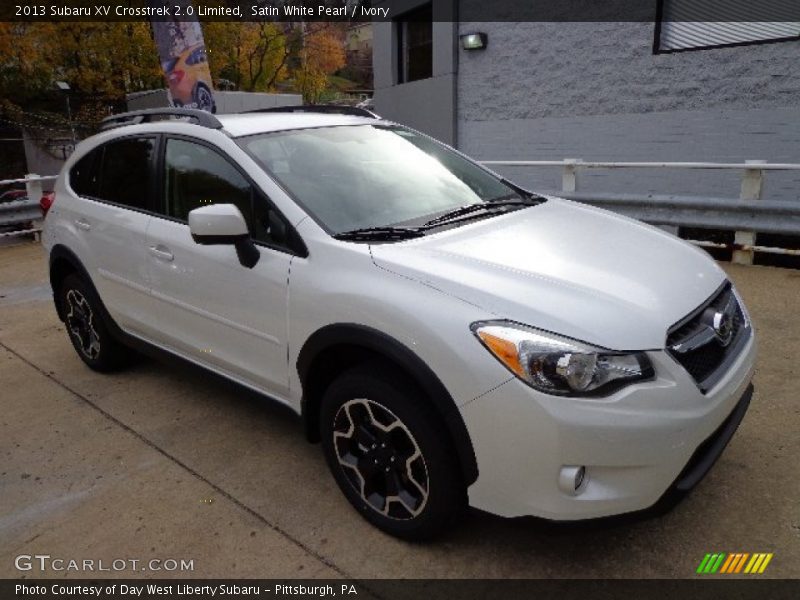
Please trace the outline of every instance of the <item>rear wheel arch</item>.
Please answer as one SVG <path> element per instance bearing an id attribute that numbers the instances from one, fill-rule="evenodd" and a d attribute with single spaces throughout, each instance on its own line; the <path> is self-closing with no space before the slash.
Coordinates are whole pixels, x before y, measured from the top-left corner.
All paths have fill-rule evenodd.
<path id="1" fill-rule="evenodd" d="M 122 341 L 127 338 L 108 312 L 87 269 L 74 252 L 65 246 L 60 244 L 53 247 L 50 252 L 49 265 L 50 282 L 54 297 L 54 301 L 57 313 L 61 321 L 65 320 L 64 308 L 61 304 L 60 297 L 60 291 L 64 281 L 70 274 L 75 274 L 84 280 L 98 300 L 100 316 L 112 336 L 116 339 Z"/>
<path id="2" fill-rule="evenodd" d="M 443 422 L 450 436 L 450 440 L 457 454 L 465 484 L 470 485 L 478 478 L 477 463 L 469 434 L 456 404 L 452 397 L 433 370 L 416 354 L 399 341 L 378 330 L 363 325 L 344 323 L 325 326 L 310 336 L 303 346 L 297 360 L 297 368 L 303 391 L 301 408 L 308 439 L 314 442 L 319 441 L 319 418 L 322 396 L 327 388 L 337 376 L 350 368 L 376 360 L 400 370 L 420 388 Z"/>
<path id="3" fill-rule="evenodd" d="M 49 259 L 49 276 L 51 287 L 53 291 L 56 310 L 60 320 L 64 321 L 64 307 L 61 305 L 59 292 L 64 281 L 70 274 L 76 273 L 84 279 L 90 285 L 94 287 L 90 277 L 86 269 L 76 255 L 66 247 L 62 245 L 56 245 L 51 249 Z"/>

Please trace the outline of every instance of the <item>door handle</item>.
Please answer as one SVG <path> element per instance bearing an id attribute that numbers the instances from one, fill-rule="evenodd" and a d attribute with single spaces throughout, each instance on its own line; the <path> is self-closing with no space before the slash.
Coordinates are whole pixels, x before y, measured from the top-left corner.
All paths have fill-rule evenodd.
<path id="1" fill-rule="evenodd" d="M 162 245 L 148 247 L 149 251 L 152 255 L 161 260 L 168 262 L 174 261 L 174 255 L 166 247 Z"/>
<path id="2" fill-rule="evenodd" d="M 85 220 L 83 219 L 75 219 L 75 224 L 77 228 L 82 230 L 87 231 L 91 229 L 91 224 Z"/>

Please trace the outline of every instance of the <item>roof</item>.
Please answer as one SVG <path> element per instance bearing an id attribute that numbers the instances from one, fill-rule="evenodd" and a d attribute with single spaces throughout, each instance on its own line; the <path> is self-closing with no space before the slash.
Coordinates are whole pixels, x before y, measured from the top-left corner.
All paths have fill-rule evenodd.
<path id="1" fill-rule="evenodd" d="M 234 137 L 285 130 L 319 127 L 348 125 L 375 124 L 376 120 L 372 118 L 346 115 L 314 113 L 309 112 L 301 113 L 276 113 L 217 114 L 216 117 L 223 126 L 224 130 Z"/>

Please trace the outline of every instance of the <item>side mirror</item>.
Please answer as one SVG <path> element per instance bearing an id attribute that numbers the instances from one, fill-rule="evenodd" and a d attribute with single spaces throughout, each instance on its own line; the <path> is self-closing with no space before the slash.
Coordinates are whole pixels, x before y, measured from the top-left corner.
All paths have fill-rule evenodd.
<path id="1" fill-rule="evenodd" d="M 247 268 L 253 268 L 257 263 L 260 257 L 260 253 L 257 247 L 253 244 L 246 222 L 239 209 L 234 204 L 214 204 L 189 211 L 188 219 L 190 232 L 194 241 L 202 245 L 234 245 L 240 263 Z"/>

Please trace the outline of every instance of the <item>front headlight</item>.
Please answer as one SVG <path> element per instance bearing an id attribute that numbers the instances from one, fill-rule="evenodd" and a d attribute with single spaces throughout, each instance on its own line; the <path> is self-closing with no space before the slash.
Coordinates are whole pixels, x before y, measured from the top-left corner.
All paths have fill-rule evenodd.
<path id="1" fill-rule="evenodd" d="M 472 327 L 473 332 L 490 352 L 515 375 L 537 390 L 553 395 L 604 395 L 632 382 L 649 378 L 655 375 L 651 364 L 644 352 L 614 352 L 511 322 L 496 321 L 475 323 Z"/>

